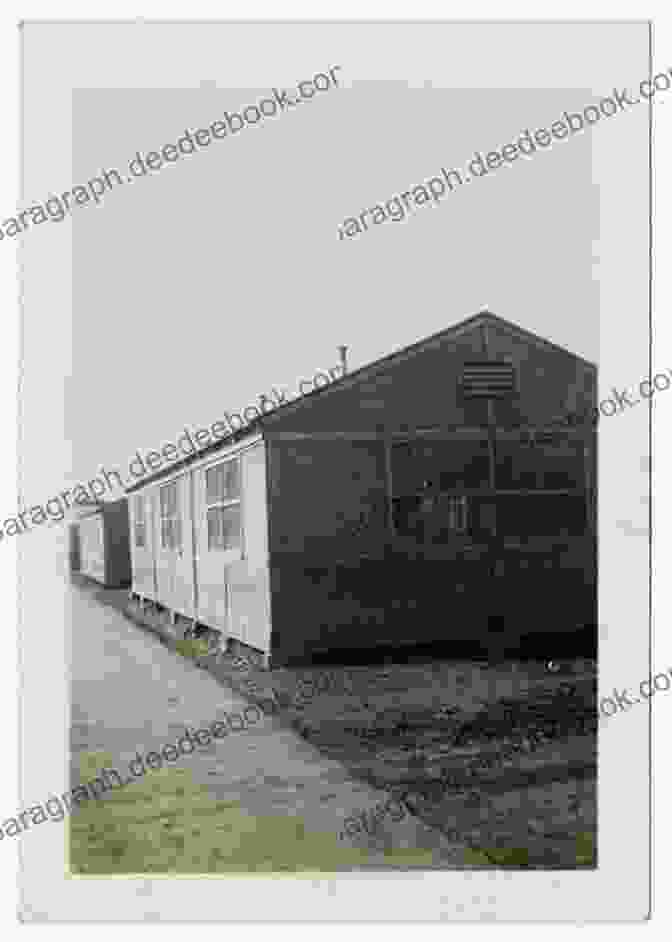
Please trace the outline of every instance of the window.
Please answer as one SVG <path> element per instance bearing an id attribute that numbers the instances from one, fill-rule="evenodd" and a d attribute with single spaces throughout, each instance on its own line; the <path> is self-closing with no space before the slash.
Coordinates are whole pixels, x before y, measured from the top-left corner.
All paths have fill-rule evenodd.
<path id="1" fill-rule="evenodd" d="M 489 453 L 487 435 L 483 432 L 472 436 L 447 440 L 418 440 L 393 444 L 391 458 L 394 498 L 425 494 L 428 488 L 444 492 L 483 488 L 489 485 Z"/>
<path id="2" fill-rule="evenodd" d="M 208 538 L 208 550 L 240 550 L 242 545 L 241 493 L 240 480 L 240 459 L 232 459 L 205 471 L 206 511 Z"/>
<path id="3" fill-rule="evenodd" d="M 455 533 L 466 533 L 468 526 L 468 500 L 467 496 L 457 497 L 452 496 L 448 498 L 448 526 L 451 531 Z"/>
<path id="4" fill-rule="evenodd" d="M 144 498 L 139 495 L 134 498 L 134 538 L 135 546 L 139 548 L 146 547 L 146 530 L 145 511 Z"/>
<path id="5" fill-rule="evenodd" d="M 553 430 L 536 430 L 531 441 L 532 447 L 524 446 L 521 440 L 498 440 L 496 446 L 496 482 L 499 490 L 579 490 L 584 487 L 584 464 L 581 442 L 573 441 L 565 434 L 564 439 Z"/>
<path id="6" fill-rule="evenodd" d="M 451 544 L 470 539 L 476 516 L 473 512 L 473 492 L 487 489 L 489 482 L 489 453 L 487 436 L 484 431 L 453 436 L 449 439 L 427 437 L 394 444 L 391 449 L 392 503 L 395 533 L 403 537 L 409 537 L 423 544 Z"/>
<path id="7" fill-rule="evenodd" d="M 461 537 L 468 536 L 470 531 L 469 498 L 465 496 L 444 495 L 437 493 L 432 494 L 428 492 L 427 496 L 396 499 L 393 503 L 396 532 L 401 536 L 411 537 L 419 542 L 427 544 L 442 544 L 451 543 L 456 536 Z"/>
<path id="8" fill-rule="evenodd" d="M 182 545 L 181 519 L 179 513 L 179 505 L 178 482 L 174 482 L 160 488 L 161 543 L 163 548 L 171 550 L 182 550 Z"/>

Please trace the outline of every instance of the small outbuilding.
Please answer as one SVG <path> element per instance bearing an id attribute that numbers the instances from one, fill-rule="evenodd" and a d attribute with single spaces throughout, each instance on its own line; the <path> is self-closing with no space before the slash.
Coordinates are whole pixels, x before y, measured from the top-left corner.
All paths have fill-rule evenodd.
<path id="1" fill-rule="evenodd" d="M 268 413 L 227 438 L 129 488 L 133 595 L 167 608 L 172 615 L 212 629 L 256 651 L 272 666 L 335 660 L 403 658 L 420 648 L 455 657 L 595 655 L 597 640 L 596 517 L 596 427 L 590 422 L 573 423 L 568 416 L 591 415 L 597 404 L 597 369 L 591 362 L 492 314 L 482 313 Z"/>
<path id="2" fill-rule="evenodd" d="M 80 538 L 79 527 L 77 523 L 71 523 L 68 528 L 69 558 L 69 567 L 71 573 L 79 573 L 80 569 Z"/>
<path id="3" fill-rule="evenodd" d="M 128 503 L 126 497 L 115 501 L 99 503 L 95 509 L 82 515 L 71 530 L 71 545 L 75 544 L 78 550 L 79 564 L 79 572 L 108 588 L 121 588 L 131 586 L 131 566 L 129 534 Z"/>

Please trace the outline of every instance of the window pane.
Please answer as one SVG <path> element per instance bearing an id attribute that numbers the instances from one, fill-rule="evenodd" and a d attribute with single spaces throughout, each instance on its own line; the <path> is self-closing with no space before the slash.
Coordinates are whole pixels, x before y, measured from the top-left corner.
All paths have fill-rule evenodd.
<path id="1" fill-rule="evenodd" d="M 221 494 L 223 489 L 222 478 L 222 466 L 218 466 L 206 470 L 206 499 L 208 503 L 214 503 L 221 499 Z"/>
<path id="2" fill-rule="evenodd" d="M 394 496 L 398 498 L 419 495 L 428 490 L 443 491 L 487 487 L 489 482 L 489 455 L 487 438 L 483 436 L 477 439 L 419 440 L 395 444 L 392 448 L 392 475 Z"/>
<path id="3" fill-rule="evenodd" d="M 135 545 L 140 548 L 145 546 L 145 529 L 144 524 L 137 522 L 135 528 Z"/>
<path id="4" fill-rule="evenodd" d="M 208 550 L 216 550 L 240 549 L 241 544 L 241 517 L 239 504 L 234 506 L 210 508 L 207 512 L 208 538 Z"/>
<path id="5" fill-rule="evenodd" d="M 226 549 L 239 549 L 241 545 L 241 517 L 239 504 L 222 509 L 222 522 L 224 534 L 224 544 Z"/>
<path id="6" fill-rule="evenodd" d="M 239 461 L 237 460 L 225 464 L 225 498 L 230 499 L 235 499 L 240 497 L 240 486 Z"/>
<path id="7" fill-rule="evenodd" d="M 504 441 L 496 443 L 496 487 L 504 489 L 527 489 L 531 490 L 543 488 L 543 480 L 544 460 L 540 449 L 536 448 L 523 447 L 517 442 Z"/>
<path id="8" fill-rule="evenodd" d="M 135 497 L 134 506 L 134 516 L 137 522 L 141 525 L 144 521 L 144 500 L 142 496 L 139 495 Z"/>
<path id="9" fill-rule="evenodd" d="M 214 508 L 207 511 L 208 543 L 208 549 L 210 550 L 223 548 L 222 543 L 221 508 Z"/>
<path id="10" fill-rule="evenodd" d="M 206 499 L 209 504 L 215 503 L 223 500 L 236 499 L 240 497 L 240 485 L 239 462 L 237 459 L 219 465 L 206 471 Z"/>
<path id="11" fill-rule="evenodd" d="M 450 497 L 448 503 L 448 526 L 451 531 L 459 533 L 466 531 L 467 527 L 467 497 Z"/>
<path id="12" fill-rule="evenodd" d="M 160 492 L 161 516 L 164 517 L 176 516 L 177 512 L 178 501 L 177 498 L 177 483 L 161 487 Z"/>
<path id="13" fill-rule="evenodd" d="M 457 536 L 467 535 L 469 527 L 468 498 L 443 495 L 428 495 L 424 497 L 404 497 L 393 501 L 396 532 L 400 535 L 410 537 L 422 543 L 437 544 L 444 544 L 453 542 Z"/>
<path id="14" fill-rule="evenodd" d="M 175 550 L 181 549 L 182 542 L 181 539 L 181 521 L 176 518 L 167 521 L 167 531 L 169 535 L 168 540 L 168 547 Z"/>

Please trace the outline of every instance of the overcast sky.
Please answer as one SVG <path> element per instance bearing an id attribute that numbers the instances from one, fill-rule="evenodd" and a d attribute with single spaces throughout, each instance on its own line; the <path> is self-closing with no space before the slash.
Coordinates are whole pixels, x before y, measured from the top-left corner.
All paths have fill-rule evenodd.
<path id="1" fill-rule="evenodd" d="M 413 81 L 385 76 L 392 48 L 362 77 L 348 67 L 349 34 L 339 57 L 332 47 L 294 70 L 297 80 L 340 63 L 342 87 L 317 95 L 310 104 L 215 143 L 150 176 L 110 191 L 99 209 L 80 208 L 67 223 L 73 231 L 73 342 L 71 375 L 66 380 L 66 435 L 74 443 L 72 481 L 87 477 L 97 466 L 125 464 L 136 448 L 148 449 L 176 439 L 184 426 L 210 425 L 226 411 L 238 411 L 274 385 L 295 389 L 300 380 L 338 362 L 337 344 L 348 344 L 350 367 L 356 368 L 458 322 L 486 308 L 597 363 L 599 359 L 599 291 L 600 189 L 593 167 L 593 132 L 580 134 L 453 191 L 435 207 L 418 207 L 404 223 L 387 222 L 354 239 L 338 241 L 337 228 L 343 220 L 447 169 L 461 168 L 475 155 L 515 140 L 525 128 L 549 127 L 565 110 L 580 109 L 614 86 L 613 77 L 594 67 L 594 81 L 576 88 L 577 76 L 589 73 L 590 42 L 575 42 L 581 26 L 489 27 L 487 35 L 442 26 L 445 43 L 413 44 Z M 136 151 L 151 151 L 268 93 L 270 85 L 225 88 L 209 68 L 195 88 L 83 88 L 73 90 L 73 183 L 86 181 L 99 166 L 124 168 Z M 484 87 L 474 63 L 464 82 L 446 77 L 446 57 L 470 61 L 470 52 L 509 79 L 499 87 Z M 527 84 L 514 78 L 509 64 L 531 49 Z M 562 59 L 557 40 L 572 35 L 573 57 Z"/>

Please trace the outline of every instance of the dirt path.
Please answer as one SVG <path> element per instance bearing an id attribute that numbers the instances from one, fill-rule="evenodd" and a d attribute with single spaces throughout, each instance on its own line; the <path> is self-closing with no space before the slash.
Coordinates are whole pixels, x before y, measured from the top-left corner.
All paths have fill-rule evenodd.
<path id="1" fill-rule="evenodd" d="M 194 729 L 208 725 L 230 713 L 242 713 L 250 701 L 163 645 L 156 637 L 132 624 L 110 605 L 101 604 L 100 593 L 90 586 L 72 586 L 72 766 L 76 771 L 81 754 L 95 752 L 109 753 L 117 767 L 134 757 L 176 742 L 188 726 Z M 306 831 L 324 833 L 369 850 L 369 865 L 379 867 L 385 863 L 384 851 L 414 849 L 430 850 L 434 866 L 464 866 L 464 846 L 406 813 L 401 821 L 385 814 L 372 829 L 374 834 L 343 835 L 344 821 L 354 814 L 384 805 L 390 794 L 351 777 L 340 762 L 321 753 L 315 746 L 301 739 L 284 720 L 266 715 L 248 729 L 205 747 L 180 760 L 180 766 L 189 769 L 195 783 L 206 786 L 216 800 L 236 800 L 250 816 L 295 816 L 303 821 Z"/>

